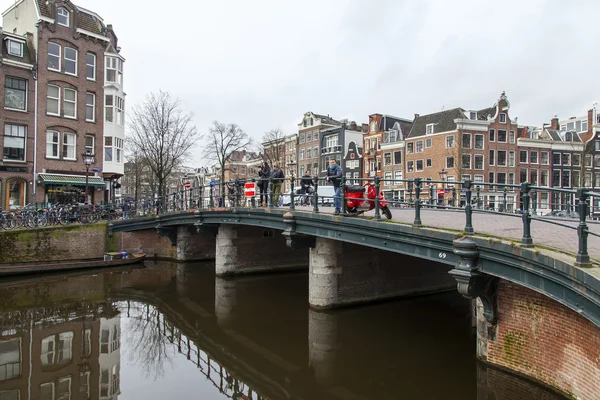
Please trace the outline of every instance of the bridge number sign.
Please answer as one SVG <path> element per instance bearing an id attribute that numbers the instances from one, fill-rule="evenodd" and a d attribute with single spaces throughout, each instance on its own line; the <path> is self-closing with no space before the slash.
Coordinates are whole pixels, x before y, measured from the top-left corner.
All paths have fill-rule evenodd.
<path id="1" fill-rule="evenodd" d="M 246 182 L 244 187 L 245 197 L 254 197 L 255 195 L 255 183 L 253 182 Z"/>

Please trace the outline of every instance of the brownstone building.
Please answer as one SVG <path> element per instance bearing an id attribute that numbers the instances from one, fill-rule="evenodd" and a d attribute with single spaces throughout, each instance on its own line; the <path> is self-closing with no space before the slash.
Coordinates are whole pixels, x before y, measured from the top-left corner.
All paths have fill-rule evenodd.
<path id="1" fill-rule="evenodd" d="M 110 25 L 105 25 L 101 17 L 93 12 L 77 6 L 68 0 L 39 1 L 23 0 L 17 2 L 2 14 L 4 29 L 22 37 L 33 36 L 31 52 L 37 53 L 37 110 L 32 110 L 37 116 L 34 139 L 33 179 L 32 190 L 36 202 L 66 202 L 72 200 L 97 202 L 105 199 L 106 183 L 102 176 L 105 148 L 104 132 L 105 120 L 124 120 L 124 101 L 113 97 L 105 100 L 105 82 L 122 80 L 122 63 L 116 55 L 109 74 L 105 74 L 105 53 L 109 53 L 118 48 L 117 39 Z M 95 163 L 89 166 L 87 195 L 85 192 L 86 172 L 83 153 L 95 154 Z M 123 140 L 111 137 L 109 162 L 113 160 L 113 141 L 119 143 L 122 158 Z M 115 176 L 111 170 L 110 178 Z M 121 158 L 121 169 L 124 162 Z"/>
<path id="2" fill-rule="evenodd" d="M 24 205 L 33 201 L 32 191 L 34 186 L 33 182 L 35 122 L 35 89 L 34 76 L 35 54 L 31 35 L 22 36 L 4 32 L 0 28 L 0 43 L 1 47 L 0 58 L 0 98 L 2 102 L 0 117 L 3 135 L 0 145 L 2 156 L 0 163 L 0 208 L 9 209 Z"/>

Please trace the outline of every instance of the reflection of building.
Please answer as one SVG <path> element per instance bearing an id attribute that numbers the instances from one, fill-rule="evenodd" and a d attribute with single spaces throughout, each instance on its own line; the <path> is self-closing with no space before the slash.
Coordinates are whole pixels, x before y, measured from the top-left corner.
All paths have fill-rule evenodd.
<path id="1" fill-rule="evenodd" d="M 2 332 L 0 336 L 0 400 L 36 399 L 43 400 L 116 399 L 119 393 L 120 333 L 120 317 L 111 312 L 112 318 L 104 318 L 76 316 L 80 312 L 74 312 L 62 315 L 57 312 L 49 317 L 19 319 L 19 313 L 7 313 L 3 315 Z"/>

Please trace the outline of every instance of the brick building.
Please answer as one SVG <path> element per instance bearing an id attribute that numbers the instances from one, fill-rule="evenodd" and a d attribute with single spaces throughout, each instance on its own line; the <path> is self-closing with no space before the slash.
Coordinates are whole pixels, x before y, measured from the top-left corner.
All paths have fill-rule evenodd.
<path id="1" fill-rule="evenodd" d="M 369 116 L 368 130 L 363 137 L 363 177 L 365 178 L 377 176 L 382 177 L 382 157 L 381 144 L 384 139 L 384 133 L 393 130 L 400 130 L 409 128 L 411 124 L 411 120 L 396 117 L 384 114 L 373 114 Z"/>
<path id="2" fill-rule="evenodd" d="M 0 145 L 2 156 L 0 163 L 0 208 L 9 209 L 24 205 L 33 201 L 34 180 L 33 175 L 34 166 L 35 120 L 35 87 L 34 78 L 35 52 L 32 41 L 32 35 L 18 35 L 4 32 L 0 28 L 0 79 L 2 83 L 0 87 L 0 98 L 2 102 L 0 117 L 3 135 Z"/>
<path id="3" fill-rule="evenodd" d="M 37 102 L 35 136 L 34 184 L 32 190 L 36 202 L 66 202 L 72 200 L 97 202 L 114 198 L 114 181 L 123 174 L 124 112 L 124 96 L 122 92 L 123 60 L 119 53 L 117 38 L 110 25 L 105 25 L 101 17 L 93 12 L 77 6 L 68 0 L 56 0 L 41 2 L 33 0 L 23 0 L 17 2 L 2 14 L 4 29 L 21 36 L 32 35 L 33 50 L 37 53 Z M 95 154 L 95 163 L 89 167 L 88 192 L 85 194 L 86 170 L 83 161 L 83 153 Z M 105 128 L 110 128 L 105 136 Z"/>
<path id="4" fill-rule="evenodd" d="M 316 114 L 308 112 L 303 115 L 302 121 L 298 125 L 298 157 L 296 175 L 301 174 L 309 168 L 313 176 L 317 176 L 320 171 L 324 169 L 323 165 L 320 165 L 321 145 L 321 131 L 342 125 L 342 123 L 335 120 L 328 116 Z"/>
<path id="5" fill-rule="evenodd" d="M 403 201 L 406 197 L 406 191 L 409 185 L 400 180 L 407 179 L 404 169 L 404 165 L 405 139 L 409 132 L 413 121 L 403 120 L 394 123 L 391 128 L 383 132 L 383 139 L 380 144 L 381 148 L 382 162 L 382 172 L 381 176 L 383 180 L 381 183 L 381 188 L 387 200 Z"/>

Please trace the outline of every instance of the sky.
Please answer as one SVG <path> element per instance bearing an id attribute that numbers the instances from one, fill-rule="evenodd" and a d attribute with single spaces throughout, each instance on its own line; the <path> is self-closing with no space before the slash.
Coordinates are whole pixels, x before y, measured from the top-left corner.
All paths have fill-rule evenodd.
<path id="1" fill-rule="evenodd" d="M 253 0 L 168 0 L 75 0 L 75 4 L 96 12 L 116 31 L 126 61 L 124 75 L 127 109 L 142 101 L 148 93 L 164 89 L 180 100 L 183 111 L 194 113 L 194 120 L 199 132 L 207 132 L 211 122 L 236 123 L 257 141 L 270 129 L 281 128 L 287 134 L 297 132 L 297 124 L 307 110 L 360 123 L 367 122 L 370 114 L 379 113 L 408 118 L 455 107 L 478 109 L 492 106 L 504 90 L 511 104 L 511 117 L 518 117 L 519 124 L 541 126 L 557 114 L 560 119 L 584 115 L 600 98 L 600 37 L 594 19 L 600 12 L 600 2 L 593 0 L 508 0 L 502 1 L 470 0 L 320 0 Z M 192 167 L 205 165 L 196 148 Z M 0 9 L 6 10 L 15 0 L 0 0 Z"/>

